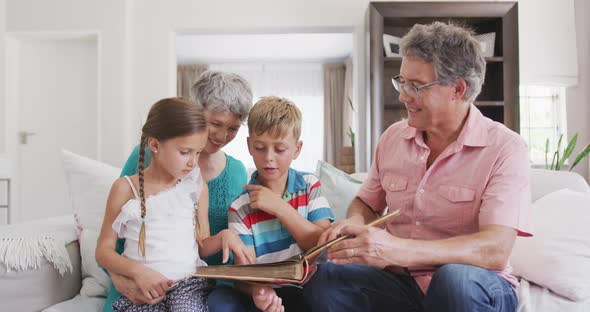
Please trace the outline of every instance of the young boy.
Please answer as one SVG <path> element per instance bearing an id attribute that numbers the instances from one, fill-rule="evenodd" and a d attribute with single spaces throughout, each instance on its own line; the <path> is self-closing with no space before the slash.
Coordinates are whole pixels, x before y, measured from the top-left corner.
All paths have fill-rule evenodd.
<path id="1" fill-rule="evenodd" d="M 249 113 L 248 120 L 249 136 L 247 140 L 249 151 L 253 158 L 257 170 L 253 173 L 249 184 L 244 187 L 245 191 L 232 203 L 228 214 L 229 228 L 239 234 L 252 258 L 256 258 L 257 263 L 266 263 L 284 260 L 301 253 L 315 246 L 319 237 L 334 219 L 333 214 L 326 199 L 321 196 L 319 179 L 311 174 L 300 172 L 290 167 L 291 162 L 299 156 L 303 142 L 299 140 L 301 131 L 301 113 L 297 107 L 287 99 L 275 97 L 264 97 L 257 102 Z M 251 294 L 256 307 L 264 311 L 280 310 L 281 301 L 287 310 L 301 311 L 305 308 L 301 289 L 289 287 L 275 289 L 267 287 L 255 287 L 240 285 L 242 291 Z"/>

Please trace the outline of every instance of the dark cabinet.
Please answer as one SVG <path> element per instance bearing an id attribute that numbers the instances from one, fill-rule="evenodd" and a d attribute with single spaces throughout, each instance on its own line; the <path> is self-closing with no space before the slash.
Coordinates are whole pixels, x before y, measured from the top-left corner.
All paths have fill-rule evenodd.
<path id="1" fill-rule="evenodd" d="M 401 57 L 386 57 L 383 44 L 383 33 L 402 38 L 414 24 L 428 24 L 434 21 L 450 21 L 467 26 L 479 34 L 495 33 L 493 55 L 486 57 L 486 75 L 482 91 L 475 101 L 475 105 L 488 117 L 503 124 L 518 133 L 519 127 L 519 106 L 518 33 L 518 11 L 517 2 L 407 2 L 371 2 L 369 10 L 370 22 L 370 54 L 370 89 L 372 128 L 371 126 L 371 146 L 373 151 L 382 132 L 390 125 L 406 117 L 406 111 L 391 83 L 391 78 L 400 73 Z"/>

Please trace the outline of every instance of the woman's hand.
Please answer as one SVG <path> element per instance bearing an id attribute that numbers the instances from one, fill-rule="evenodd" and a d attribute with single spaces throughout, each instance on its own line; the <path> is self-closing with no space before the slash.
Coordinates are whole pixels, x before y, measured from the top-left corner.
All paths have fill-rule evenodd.
<path id="1" fill-rule="evenodd" d="M 251 256 L 246 247 L 236 233 L 228 229 L 226 229 L 220 232 L 222 241 L 222 262 L 225 263 L 229 260 L 229 251 L 230 249 L 233 253 L 236 259 L 236 263 L 243 264 L 253 264 L 257 261 Z"/>
<path id="2" fill-rule="evenodd" d="M 116 289 L 124 296 L 129 299 L 132 303 L 137 304 L 155 304 L 160 302 L 166 297 L 164 296 L 158 297 L 151 300 L 144 295 L 134 281 L 124 276 L 111 272 L 109 272 L 113 283 Z"/>
<path id="3" fill-rule="evenodd" d="M 138 273 L 134 274 L 133 280 L 139 291 L 142 295 L 150 301 L 159 299 L 164 297 L 169 287 L 172 285 L 173 281 L 167 278 L 160 273 L 145 266 L 144 269 L 139 271 Z"/>
<path id="4" fill-rule="evenodd" d="M 282 299 L 276 294 L 275 290 L 269 287 L 263 286 L 254 286 L 252 292 L 252 296 L 255 306 L 259 309 L 264 312 L 284 312 L 284 307 L 282 304 Z"/>

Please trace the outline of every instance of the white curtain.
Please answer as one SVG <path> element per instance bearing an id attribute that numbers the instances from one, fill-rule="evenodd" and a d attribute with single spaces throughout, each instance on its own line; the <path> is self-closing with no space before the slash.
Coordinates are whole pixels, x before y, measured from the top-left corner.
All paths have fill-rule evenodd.
<path id="1" fill-rule="evenodd" d="M 314 172 L 318 160 L 323 160 L 324 138 L 323 78 L 322 65 L 318 63 L 230 63 L 226 64 L 211 64 L 210 69 L 236 73 L 248 81 L 252 87 L 254 103 L 262 96 L 274 95 L 287 98 L 295 103 L 302 113 L 302 129 L 301 138 L 303 146 L 300 156 L 291 164 L 294 169 L 310 172 Z M 235 139 L 223 149 L 226 153 L 242 161 L 247 168 L 254 168 L 254 164 L 247 148 L 246 139 L 248 135 L 247 125 L 243 125 Z"/>
<path id="2" fill-rule="evenodd" d="M 184 64 L 177 66 L 177 96 L 187 98 L 192 98 L 190 93 L 191 88 L 198 79 L 202 73 L 208 69 L 208 65 L 200 64 Z"/>
<path id="3" fill-rule="evenodd" d="M 343 64 L 324 64 L 324 121 L 325 133 L 324 131 L 325 143 L 324 156 L 327 162 L 335 166 L 339 165 L 339 158 L 340 150 L 343 145 L 345 135 L 343 118 L 344 114 L 344 108 L 349 106 L 349 104 L 345 104 L 347 100 L 345 96 L 345 82 L 346 66 Z"/>

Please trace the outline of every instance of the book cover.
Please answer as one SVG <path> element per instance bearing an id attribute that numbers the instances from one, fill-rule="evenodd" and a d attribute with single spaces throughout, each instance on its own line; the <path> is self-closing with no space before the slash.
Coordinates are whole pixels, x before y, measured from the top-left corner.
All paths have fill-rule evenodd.
<path id="1" fill-rule="evenodd" d="M 242 281 L 266 284 L 278 286 L 301 286 L 309 280 L 317 268 L 318 261 L 327 248 L 345 239 L 351 238 L 351 235 L 344 235 L 310 249 L 304 253 L 283 261 L 262 264 L 203 266 L 197 268 L 193 276 L 234 281 Z M 379 226 L 399 214 L 399 209 L 377 219 L 368 224 L 371 226 Z"/>

